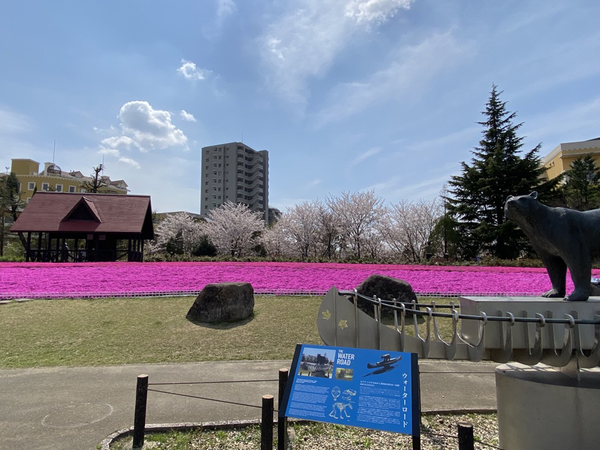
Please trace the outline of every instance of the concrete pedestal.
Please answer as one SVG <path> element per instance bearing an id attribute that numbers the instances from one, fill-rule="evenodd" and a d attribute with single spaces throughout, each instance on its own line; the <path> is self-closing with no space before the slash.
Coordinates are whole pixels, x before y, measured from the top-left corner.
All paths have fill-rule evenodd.
<path id="1" fill-rule="evenodd" d="M 532 367 L 516 363 L 499 365 L 496 369 L 496 386 L 499 432 L 499 441 L 501 448 L 512 450 L 559 450 L 574 449 L 583 450 L 600 448 L 600 420 L 599 416 L 600 402 L 600 368 L 580 370 L 578 380 L 558 370 L 541 364 Z"/>

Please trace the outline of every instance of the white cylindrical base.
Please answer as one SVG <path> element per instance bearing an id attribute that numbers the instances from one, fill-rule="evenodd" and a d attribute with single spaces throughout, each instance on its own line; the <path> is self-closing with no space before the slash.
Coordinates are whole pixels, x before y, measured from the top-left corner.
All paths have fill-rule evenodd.
<path id="1" fill-rule="evenodd" d="M 499 441 L 501 448 L 512 450 L 531 450 L 600 449 L 600 442 L 599 410 L 600 406 L 600 368 L 581 370 L 579 380 L 567 376 L 559 370 L 544 365 L 528 366 L 516 363 L 499 365 L 496 369 L 496 387 L 499 431 Z"/>

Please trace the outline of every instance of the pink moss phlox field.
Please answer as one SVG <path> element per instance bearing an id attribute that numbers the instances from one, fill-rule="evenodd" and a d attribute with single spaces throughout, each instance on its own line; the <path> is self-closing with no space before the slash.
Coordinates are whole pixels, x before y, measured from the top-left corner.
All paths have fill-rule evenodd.
<path id="1" fill-rule="evenodd" d="M 538 295 L 551 288 L 545 268 L 442 266 L 345 264 L 331 263 L 217 262 L 197 262 L 143 263 L 116 262 L 112 263 L 0 263 L 0 299 L 29 298 L 114 297 L 132 296 L 197 294 L 206 284 L 226 282 L 249 282 L 257 294 L 301 294 L 322 295 L 334 286 L 342 290 L 352 290 L 370 275 L 377 274 L 393 277 L 407 281 L 418 295 L 439 296 L 481 295 L 524 296 Z M 568 290 L 573 290 L 572 281 L 568 278 Z"/>

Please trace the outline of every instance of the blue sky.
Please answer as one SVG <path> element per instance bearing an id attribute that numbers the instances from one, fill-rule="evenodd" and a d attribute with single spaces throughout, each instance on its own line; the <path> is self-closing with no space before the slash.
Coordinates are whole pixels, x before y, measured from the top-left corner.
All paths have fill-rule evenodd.
<path id="1" fill-rule="evenodd" d="M 481 134 L 480 120 L 493 83 L 504 92 L 501 97 L 521 122 L 526 151 L 542 142 L 541 157 L 560 143 L 600 137 L 600 3 L 595 0 L 339 0 L 176 0 L 22 1 L 3 2 L 0 8 L 0 147 L 3 172 L 13 158 L 29 158 L 41 162 L 54 160 L 63 170 L 79 170 L 88 175 L 104 160 L 106 176 L 127 181 L 132 194 L 152 195 L 153 210 L 199 212 L 200 152 L 203 146 L 240 140 L 257 150 L 270 150 L 270 205 L 282 209 L 306 200 L 325 199 L 345 191 L 373 190 L 388 202 L 434 198 L 453 174 L 460 174 L 460 161 L 470 161 Z"/>

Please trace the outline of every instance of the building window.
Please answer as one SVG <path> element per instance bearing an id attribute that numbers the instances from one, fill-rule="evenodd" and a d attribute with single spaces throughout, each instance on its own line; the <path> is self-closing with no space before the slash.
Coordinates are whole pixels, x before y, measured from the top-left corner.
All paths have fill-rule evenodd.
<path id="1" fill-rule="evenodd" d="M 35 188 L 35 182 L 28 182 L 28 190 L 34 190 Z"/>
<path id="2" fill-rule="evenodd" d="M 80 192 L 82 193 L 86 193 L 86 189 L 85 188 L 81 188 Z"/>
<path id="3" fill-rule="evenodd" d="M 76 187 L 74 186 L 69 186 L 69 193 L 75 193 L 76 191 Z"/>
<path id="4" fill-rule="evenodd" d="M 57 184 L 56 187 L 56 192 L 63 192 L 63 185 L 61 184 Z"/>
<path id="5" fill-rule="evenodd" d="M 48 191 L 49 189 L 49 183 L 42 183 L 42 191 Z"/>

